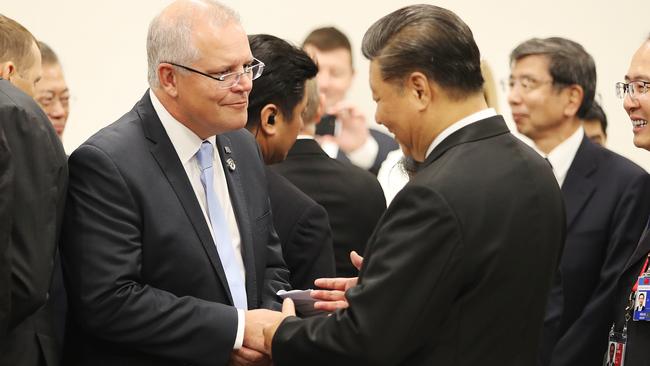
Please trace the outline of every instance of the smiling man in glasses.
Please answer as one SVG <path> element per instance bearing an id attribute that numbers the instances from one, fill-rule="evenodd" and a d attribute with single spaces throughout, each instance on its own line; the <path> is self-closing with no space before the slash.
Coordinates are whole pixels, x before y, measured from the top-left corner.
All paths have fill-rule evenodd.
<path id="1" fill-rule="evenodd" d="M 63 259 L 71 308 L 70 324 L 65 353 L 65 365 L 127 364 L 132 365 L 186 365 L 265 364 L 269 358 L 242 346 L 245 332 L 263 310 L 248 310 L 259 308 L 278 308 L 275 292 L 288 288 L 288 274 L 273 225 L 262 161 L 254 138 L 245 129 L 249 94 L 254 80 L 263 73 L 263 63 L 253 57 L 246 34 L 233 10 L 213 1 L 174 1 L 151 22 L 147 44 L 150 88 L 132 110 L 81 145 L 70 157 L 71 179 L 63 236 Z"/>
<path id="2" fill-rule="evenodd" d="M 650 325 L 647 321 L 633 319 L 634 304 L 639 302 L 641 291 L 635 296 L 634 289 L 639 277 L 650 268 L 648 261 L 650 257 L 650 232 L 647 226 L 638 245 L 625 267 L 618 284 L 616 314 L 616 321 L 613 328 L 614 333 L 620 334 L 625 326 L 627 331 L 626 338 L 627 342 L 624 354 L 625 360 L 625 365 L 642 366 L 650 366 L 650 359 L 648 351 L 650 347 Z M 625 76 L 625 81 L 616 85 L 618 97 L 623 98 L 623 106 L 630 118 L 634 135 L 633 142 L 635 146 L 650 151 L 650 127 L 648 123 L 650 116 L 650 36 L 640 47 L 633 56 L 628 70 Z M 630 320 L 626 322 L 625 317 L 630 315 Z"/>
<path id="3" fill-rule="evenodd" d="M 545 39 L 531 39 L 519 45 L 511 54 L 511 71 L 508 99 L 518 131 L 532 139 L 538 152 L 548 160 L 563 194 L 567 213 L 567 236 L 558 271 L 548 299 L 539 358 L 539 365 L 567 366 L 600 364 L 607 345 L 607 333 L 611 325 L 616 282 L 625 264 L 635 247 L 650 211 L 650 182 L 645 171 L 628 160 L 594 143 L 587 137 L 581 124 L 595 99 L 596 73 L 594 61 L 581 45 L 567 39 L 554 37 Z"/>

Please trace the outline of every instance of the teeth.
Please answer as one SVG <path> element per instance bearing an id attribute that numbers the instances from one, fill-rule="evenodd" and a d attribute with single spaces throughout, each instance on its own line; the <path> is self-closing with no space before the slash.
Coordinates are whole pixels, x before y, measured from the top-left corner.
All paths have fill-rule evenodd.
<path id="1" fill-rule="evenodd" d="M 647 120 L 633 120 L 632 122 L 634 127 L 643 127 L 647 125 L 648 124 Z"/>

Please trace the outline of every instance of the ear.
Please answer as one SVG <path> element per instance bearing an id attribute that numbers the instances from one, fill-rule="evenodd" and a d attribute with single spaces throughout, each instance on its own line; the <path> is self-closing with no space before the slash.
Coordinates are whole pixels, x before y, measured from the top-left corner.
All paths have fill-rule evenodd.
<path id="1" fill-rule="evenodd" d="M 276 135 L 277 131 L 277 126 L 281 119 L 282 119 L 278 108 L 275 104 L 266 104 L 260 112 L 260 124 L 259 128 L 260 132 L 267 136 L 272 136 Z M 270 117 L 274 115 L 275 123 L 271 124 L 269 122 Z"/>
<path id="2" fill-rule="evenodd" d="M 0 77 L 1 77 L 9 81 L 11 80 L 11 76 L 15 73 L 16 69 L 15 70 L 15 65 L 12 61 L 8 61 L 1 64 L 0 65 Z"/>
<path id="3" fill-rule="evenodd" d="M 177 84 L 178 80 L 177 78 L 177 74 L 174 69 L 173 65 L 162 63 L 157 66 L 157 74 L 159 81 L 160 88 L 172 98 L 176 98 L 178 95 Z"/>
<path id="4" fill-rule="evenodd" d="M 564 115 L 568 117 L 572 117 L 576 115 L 583 101 L 584 96 L 584 92 L 582 87 L 575 84 L 570 86 L 565 89 L 565 93 L 567 93 L 567 104 L 564 109 Z"/>
<path id="5" fill-rule="evenodd" d="M 424 110 L 431 102 L 436 93 L 436 92 L 432 84 L 426 75 L 418 71 L 411 73 L 407 78 L 404 84 L 405 92 L 409 94 L 412 98 L 411 99 L 420 111 Z"/>

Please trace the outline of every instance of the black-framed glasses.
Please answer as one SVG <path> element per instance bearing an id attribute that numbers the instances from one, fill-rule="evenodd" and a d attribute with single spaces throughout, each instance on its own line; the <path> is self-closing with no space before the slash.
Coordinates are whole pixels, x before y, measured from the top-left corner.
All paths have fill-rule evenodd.
<path id="1" fill-rule="evenodd" d="M 165 62 L 177 67 L 179 67 L 191 72 L 207 77 L 218 82 L 219 88 L 224 89 L 231 88 L 239 83 L 242 75 L 247 74 L 253 81 L 262 75 L 265 64 L 261 61 L 253 57 L 253 62 L 249 65 L 244 66 L 244 70 L 240 72 L 232 72 L 214 76 L 187 66 L 170 62 Z"/>
<path id="2" fill-rule="evenodd" d="M 642 81 L 632 81 L 628 83 L 618 82 L 615 84 L 616 88 L 616 93 L 617 97 L 621 99 L 625 98 L 626 93 L 631 97 L 635 97 L 647 93 L 650 87 L 650 82 Z"/>

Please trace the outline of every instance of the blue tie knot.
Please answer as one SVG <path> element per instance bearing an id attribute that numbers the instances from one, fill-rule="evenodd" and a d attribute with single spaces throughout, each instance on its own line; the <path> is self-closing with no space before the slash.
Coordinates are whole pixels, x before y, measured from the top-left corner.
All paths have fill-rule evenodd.
<path id="1" fill-rule="evenodd" d="M 202 145 L 196 155 L 201 170 L 203 170 L 211 168 L 213 163 L 213 148 L 212 144 L 208 141 L 203 141 Z"/>

